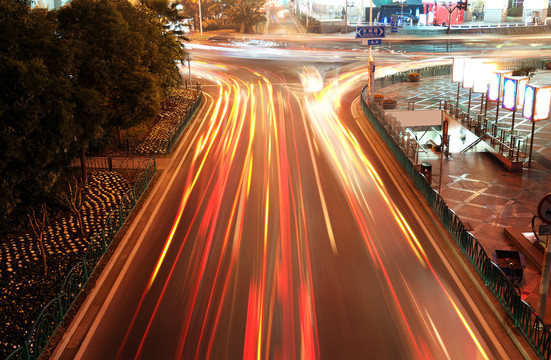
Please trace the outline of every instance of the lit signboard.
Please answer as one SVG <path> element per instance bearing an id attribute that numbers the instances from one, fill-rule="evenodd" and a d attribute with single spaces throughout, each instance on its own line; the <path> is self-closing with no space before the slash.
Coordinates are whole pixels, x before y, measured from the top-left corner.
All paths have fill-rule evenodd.
<path id="1" fill-rule="evenodd" d="M 518 86 L 518 82 L 511 78 L 505 77 L 503 85 L 503 96 L 502 107 L 511 110 L 516 110 L 516 102 Z"/>
<path id="2" fill-rule="evenodd" d="M 488 89 L 489 78 L 493 71 L 495 70 L 496 66 L 495 64 L 481 64 L 477 69 L 474 76 L 473 75 L 474 80 L 473 87 L 473 92 L 480 93 L 487 93 Z"/>
<path id="3" fill-rule="evenodd" d="M 459 83 L 463 82 L 463 78 L 465 70 L 465 63 L 469 61 L 469 58 L 454 58 L 453 60 L 452 73 L 452 82 Z"/>
<path id="4" fill-rule="evenodd" d="M 548 119 L 549 117 L 551 102 L 551 85 L 537 85 L 527 84 L 525 88 L 524 99 L 523 116 L 528 119 L 534 121 L 538 121 Z"/>
<path id="5" fill-rule="evenodd" d="M 513 71 L 509 70 L 495 70 L 489 75 L 488 92 L 488 100 L 493 101 L 501 101 L 503 85 L 505 75 L 511 75 Z"/>
<path id="6" fill-rule="evenodd" d="M 529 80 L 529 77 L 519 76 L 504 76 L 503 87 L 502 95 L 503 97 L 502 107 L 509 110 L 514 111 L 523 107 L 524 96 L 525 88 Z"/>

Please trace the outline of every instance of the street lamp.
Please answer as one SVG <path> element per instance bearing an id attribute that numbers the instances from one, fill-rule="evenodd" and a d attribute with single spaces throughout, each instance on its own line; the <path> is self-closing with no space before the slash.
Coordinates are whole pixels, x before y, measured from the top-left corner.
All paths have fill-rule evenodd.
<path id="1" fill-rule="evenodd" d="M 403 25 L 403 9 L 406 5 L 407 7 L 407 0 L 401 0 L 400 2 L 401 12 L 401 16 L 400 20 L 402 27 Z"/>
<path id="2" fill-rule="evenodd" d="M 457 83 L 458 83 L 456 106 L 457 107 L 459 107 L 459 95 L 461 84 L 463 81 L 464 74 L 465 70 L 465 63 L 466 63 L 471 59 L 469 58 L 453 58 L 452 71 L 452 82 Z"/>
<path id="3" fill-rule="evenodd" d="M 201 4 L 201 0 L 198 1 L 199 7 L 199 14 L 200 28 L 200 32 L 201 36 L 203 35 L 202 18 Z"/>
<path id="4" fill-rule="evenodd" d="M 188 59 L 186 59 L 188 63 L 188 74 L 190 86 L 190 90 L 192 90 L 192 81 L 191 76 L 190 63 L 193 57 L 191 53 L 188 52 L 186 58 Z"/>
<path id="5" fill-rule="evenodd" d="M 487 95 L 489 83 L 489 79 L 491 72 L 497 68 L 495 64 L 482 63 L 475 71 L 474 80 L 472 91 L 476 93 L 481 93 L 481 99 L 480 112 L 479 117 L 482 116 L 483 108 L 484 108 L 484 113 L 483 117 L 484 121 L 483 129 L 483 133 L 487 133 L 487 121 L 486 117 L 488 104 L 488 100 L 486 97 L 485 107 L 484 104 L 484 100 Z"/>
<path id="6" fill-rule="evenodd" d="M 551 94 L 551 85 L 540 85 L 526 84 L 523 105 L 523 117 L 532 121 L 532 128 L 529 159 L 528 167 L 531 168 L 532 152 L 535 127 L 535 122 L 538 121 L 548 119 L 550 114 Z"/>
<path id="7" fill-rule="evenodd" d="M 502 98 L 503 92 L 503 83 L 505 75 L 512 76 L 512 70 L 494 70 L 490 75 L 487 96 L 487 100 L 497 102 L 496 109 L 496 126 L 499 118 L 499 114 L 500 102 Z M 494 130 L 495 130 L 493 135 L 496 136 L 497 134 L 497 125 Z"/>
<path id="8" fill-rule="evenodd" d="M 515 130 L 514 129 L 516 109 L 521 109 L 523 105 L 524 99 L 525 88 L 530 78 L 529 76 L 508 76 L 504 76 L 503 89 L 503 96 L 502 107 L 511 111 L 513 111 L 512 118 L 512 124 L 511 131 Z"/>
<path id="9" fill-rule="evenodd" d="M 463 77 L 462 86 L 464 88 L 469 88 L 469 98 L 467 110 L 467 115 L 470 120 L 470 114 L 472 93 L 472 89 L 474 85 L 475 76 L 479 69 L 482 65 L 482 60 L 476 59 L 470 59 L 464 63 Z"/>

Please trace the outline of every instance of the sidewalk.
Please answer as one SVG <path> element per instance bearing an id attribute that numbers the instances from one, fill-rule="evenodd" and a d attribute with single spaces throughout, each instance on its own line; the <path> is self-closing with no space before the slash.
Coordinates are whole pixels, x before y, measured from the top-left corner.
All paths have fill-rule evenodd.
<path id="1" fill-rule="evenodd" d="M 419 151 L 419 162 L 428 161 L 432 166 L 432 186 L 438 190 L 441 176 L 441 187 L 440 192 L 449 207 L 458 214 L 465 225 L 478 240 L 490 257 L 495 250 L 515 250 L 526 255 L 526 267 L 521 285 L 522 298 L 537 311 L 538 305 L 539 288 L 541 277 L 541 263 L 543 256 L 530 241 L 535 241 L 531 227 L 532 217 L 536 214 L 539 201 L 551 190 L 551 125 L 549 120 L 537 122 L 534 139 L 533 156 L 531 170 L 525 164 L 522 171 L 515 173 L 507 171 L 498 160 L 484 150 L 484 145 L 477 145 L 474 149 L 463 153 L 458 152 L 478 137 L 457 122 L 450 123 L 450 155 L 448 159 L 444 158 L 442 172 L 440 168 L 440 153 L 425 147 L 426 152 Z M 375 90 L 388 98 L 395 98 L 398 102 L 398 109 L 407 110 L 408 101 L 415 103 L 415 111 L 426 109 L 438 109 L 440 100 L 457 101 L 457 84 L 451 82 L 451 75 L 423 78 L 418 83 L 408 82 L 400 83 Z M 515 119 L 515 128 L 530 138 L 531 130 L 531 122 L 522 117 L 521 111 L 517 111 Z M 551 71 L 539 71 L 530 83 L 551 83 Z M 471 100 L 471 110 L 479 114 L 481 101 L 480 94 L 473 94 Z M 512 111 L 500 109 L 500 124 L 511 124 Z M 551 323 L 551 297 L 548 297 L 545 319 L 546 324 Z M 468 103 L 468 91 L 460 89 L 460 103 L 467 107 Z M 495 119 L 495 103 L 489 103 L 488 118 Z M 508 229 L 513 236 L 507 236 L 504 229 Z M 536 259 L 531 261 L 530 256 L 535 254 Z"/>

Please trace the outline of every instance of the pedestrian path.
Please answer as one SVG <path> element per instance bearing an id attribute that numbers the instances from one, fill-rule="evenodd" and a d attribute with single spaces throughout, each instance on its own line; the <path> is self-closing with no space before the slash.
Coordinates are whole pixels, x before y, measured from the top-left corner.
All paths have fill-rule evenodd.
<path id="1" fill-rule="evenodd" d="M 521 172 L 509 172 L 481 145 L 463 153 L 459 152 L 478 137 L 457 121 L 450 122 L 450 155 L 441 162 L 441 153 L 427 147 L 419 152 L 419 162 L 430 162 L 432 169 L 432 184 L 441 194 L 449 207 L 459 215 L 465 225 L 478 240 L 490 256 L 497 250 L 514 250 L 524 253 L 523 248 L 513 239 L 505 234 L 506 228 L 517 234 L 524 234 L 522 241 L 534 240 L 531 224 L 540 200 L 551 191 L 551 121 L 545 120 L 536 123 L 531 169 L 525 165 Z M 458 85 L 451 82 L 451 76 L 442 76 L 423 78 L 418 82 L 405 82 L 395 84 L 376 90 L 387 98 L 393 98 L 398 101 L 398 109 L 407 110 L 408 102 L 418 111 L 426 109 L 438 109 L 442 101 L 448 100 L 456 104 Z M 539 289 L 541 277 L 539 267 L 527 258 L 523 281 L 520 286 L 523 299 L 537 310 Z M 517 111 L 515 122 L 515 130 L 529 139 L 532 127 L 531 122 L 523 118 L 521 112 Z M 499 115 L 499 125 L 511 127 L 512 112 L 500 108 Z M 551 71 L 539 71 L 530 83 L 551 83 Z M 481 110 L 481 94 L 471 94 L 470 110 L 479 114 Z M 459 103 L 466 108 L 469 104 L 469 90 L 459 89 Z M 488 118 L 495 118 L 496 103 L 489 103 Z M 551 303 L 548 299 L 545 323 L 551 323 Z"/>

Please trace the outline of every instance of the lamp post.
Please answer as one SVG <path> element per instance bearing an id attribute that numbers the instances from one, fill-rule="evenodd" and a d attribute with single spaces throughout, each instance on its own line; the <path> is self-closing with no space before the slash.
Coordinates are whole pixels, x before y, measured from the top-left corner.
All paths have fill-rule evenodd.
<path id="1" fill-rule="evenodd" d="M 453 58 L 452 73 L 452 82 L 457 83 L 458 83 L 457 96 L 456 105 L 457 109 L 459 105 L 459 96 L 461 84 L 463 81 L 464 74 L 465 70 L 465 63 L 469 61 L 471 59 L 467 58 Z"/>
<path id="2" fill-rule="evenodd" d="M 199 16 L 200 28 L 200 32 L 201 36 L 203 35 L 202 18 L 201 1 L 201 0 L 198 1 L 199 7 Z"/>
<path id="3" fill-rule="evenodd" d="M 482 63 L 480 66 L 477 66 L 477 70 L 474 76 L 474 80 L 473 87 L 472 91 L 476 93 L 481 93 L 481 101 L 480 116 L 482 116 L 483 107 L 484 103 L 484 99 L 487 94 L 489 82 L 489 77 L 491 72 L 495 70 L 495 64 Z M 483 118 L 484 120 L 483 131 L 484 135 L 487 131 L 487 122 L 486 115 L 487 111 L 488 99 L 486 98 L 484 109 L 484 113 Z"/>
<path id="4" fill-rule="evenodd" d="M 188 74 L 190 86 L 190 89 L 192 89 L 192 81 L 191 76 L 190 63 L 192 59 L 192 54 L 188 53 L 187 54 L 188 70 Z"/>
<path id="5" fill-rule="evenodd" d="M 532 121 L 532 127 L 530 147 L 528 167 L 531 168 L 532 152 L 535 129 L 535 122 L 549 118 L 551 99 L 551 85 L 538 85 L 526 84 L 523 102 L 523 117 Z"/>
<path id="6" fill-rule="evenodd" d="M 407 7 L 407 0 L 401 0 L 400 2 L 401 14 L 400 20 L 402 27 L 403 25 L 403 9 L 406 5 Z"/>
<path id="7" fill-rule="evenodd" d="M 513 112 L 512 116 L 512 120 L 511 133 L 514 129 L 516 109 L 521 109 L 523 105 L 524 99 L 525 88 L 530 78 L 531 77 L 525 76 L 509 76 L 505 75 L 503 85 L 503 96 L 502 107 Z"/>
<path id="8" fill-rule="evenodd" d="M 462 86 L 464 88 L 469 89 L 469 98 L 467 110 L 467 116 L 470 118 L 471 101 L 472 95 L 472 89 L 474 85 L 475 74 L 478 72 L 482 64 L 482 61 L 478 59 L 470 59 L 464 63 L 463 77 Z"/>
<path id="9" fill-rule="evenodd" d="M 497 102 L 496 109 L 496 123 L 495 130 L 493 135 L 496 136 L 497 134 L 497 125 L 499 117 L 499 111 L 500 103 L 503 93 L 503 83 L 505 75 L 512 75 L 512 70 L 495 70 L 490 74 L 487 96 L 487 100 Z"/>

